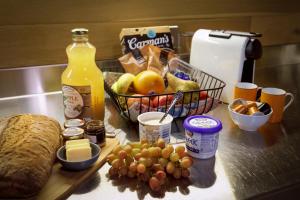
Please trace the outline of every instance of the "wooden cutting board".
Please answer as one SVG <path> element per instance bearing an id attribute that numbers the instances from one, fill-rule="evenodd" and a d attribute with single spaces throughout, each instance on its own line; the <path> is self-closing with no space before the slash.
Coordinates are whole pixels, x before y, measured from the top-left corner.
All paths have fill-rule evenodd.
<path id="1" fill-rule="evenodd" d="M 42 200 L 64 199 L 68 197 L 81 183 L 92 175 L 105 163 L 107 155 L 112 151 L 115 146 L 119 144 L 118 139 L 114 138 L 106 138 L 106 144 L 102 149 L 101 147 L 101 152 L 99 157 L 95 164 L 91 167 L 85 170 L 76 172 L 63 169 L 61 164 L 57 163 L 53 166 L 52 173 L 47 183 L 44 187 L 40 192 L 36 198 Z"/>

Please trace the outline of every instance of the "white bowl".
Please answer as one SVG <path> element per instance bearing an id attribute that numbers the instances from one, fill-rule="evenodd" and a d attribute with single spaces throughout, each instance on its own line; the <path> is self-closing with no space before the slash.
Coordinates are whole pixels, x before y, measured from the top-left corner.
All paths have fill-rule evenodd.
<path id="1" fill-rule="evenodd" d="M 260 116 L 255 116 L 243 114 L 238 113 L 232 110 L 232 105 L 234 102 L 230 104 L 229 103 L 228 108 L 231 118 L 236 125 L 241 129 L 247 131 L 256 131 L 262 126 L 266 123 L 267 123 L 272 114 L 273 110 L 271 108 L 271 112 L 269 114 Z M 258 102 L 257 103 L 258 105 Z"/>

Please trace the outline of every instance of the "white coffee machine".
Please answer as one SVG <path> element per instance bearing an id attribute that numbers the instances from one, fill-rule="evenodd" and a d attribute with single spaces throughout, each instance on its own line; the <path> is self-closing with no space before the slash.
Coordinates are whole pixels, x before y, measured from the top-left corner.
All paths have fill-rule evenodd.
<path id="1" fill-rule="evenodd" d="M 221 96 L 221 101 L 229 103 L 233 100 L 234 85 L 238 82 L 242 81 L 245 82 L 254 82 L 255 60 L 262 56 L 262 47 L 260 41 L 256 38 L 261 36 L 261 34 L 247 32 L 227 31 L 222 30 L 218 31 L 202 29 L 199 29 L 194 35 L 192 39 L 190 59 L 190 64 L 224 81 L 226 84 Z"/>

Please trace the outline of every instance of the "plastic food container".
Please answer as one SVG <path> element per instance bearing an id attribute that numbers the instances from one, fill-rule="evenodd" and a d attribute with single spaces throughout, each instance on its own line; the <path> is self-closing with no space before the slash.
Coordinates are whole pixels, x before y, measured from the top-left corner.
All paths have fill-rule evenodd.
<path id="1" fill-rule="evenodd" d="M 79 119 L 69 119 L 65 121 L 64 126 L 66 128 L 75 127 L 84 128 L 84 126 L 85 122 L 83 120 Z"/>
<path id="2" fill-rule="evenodd" d="M 66 128 L 63 132 L 62 134 L 64 139 L 67 140 L 72 140 L 84 138 L 84 130 L 82 128 L 76 127 L 69 127 L 71 128 Z"/>
<path id="3" fill-rule="evenodd" d="M 139 134 L 140 140 L 148 139 L 146 140 L 151 143 L 155 142 L 158 138 L 162 138 L 167 143 L 171 142 L 170 141 L 171 126 L 172 124 L 173 118 L 172 116 L 168 114 L 166 118 L 160 123 L 158 122 L 162 117 L 165 113 L 161 112 L 147 112 L 138 116 L 139 126 Z"/>
<path id="4" fill-rule="evenodd" d="M 219 132 L 222 128 L 222 124 L 221 121 L 210 116 L 195 115 L 197 116 L 191 116 L 185 119 L 183 126 L 184 126 L 185 130 L 186 145 L 187 151 L 189 155 L 196 158 L 205 159 L 210 158 L 214 156 L 216 152 L 218 144 Z"/>

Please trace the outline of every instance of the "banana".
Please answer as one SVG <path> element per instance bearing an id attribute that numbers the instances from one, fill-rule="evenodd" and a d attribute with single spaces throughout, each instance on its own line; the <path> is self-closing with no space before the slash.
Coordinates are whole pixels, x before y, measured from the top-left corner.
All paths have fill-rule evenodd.
<path id="1" fill-rule="evenodd" d="M 135 77 L 134 75 L 129 73 L 124 73 L 126 74 L 121 75 L 116 83 L 117 83 L 116 86 L 112 85 L 115 87 L 117 95 L 118 94 L 125 94 L 127 93 L 129 88 L 133 82 L 133 81 Z"/>

